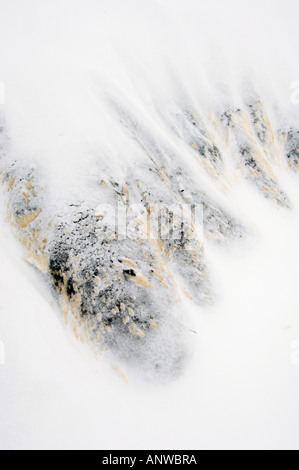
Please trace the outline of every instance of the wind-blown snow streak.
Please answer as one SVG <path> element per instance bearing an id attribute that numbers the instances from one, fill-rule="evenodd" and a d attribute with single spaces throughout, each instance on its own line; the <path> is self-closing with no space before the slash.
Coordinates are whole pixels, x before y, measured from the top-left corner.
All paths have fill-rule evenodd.
<path id="1" fill-rule="evenodd" d="M 211 285 L 205 254 L 205 244 L 199 232 L 190 242 L 188 234 L 193 228 L 191 219 L 180 226 L 181 237 L 176 240 L 164 239 L 156 233 L 154 225 L 150 225 L 151 237 L 145 237 L 145 221 L 160 203 L 169 208 L 175 204 L 179 207 L 186 203 L 192 206 L 202 205 L 204 209 L 204 228 L 206 243 L 232 243 L 248 234 L 252 228 L 242 222 L 242 218 L 227 202 L 226 195 L 238 174 L 257 188 L 260 194 L 286 210 L 290 209 L 291 203 L 275 172 L 277 165 L 297 171 L 299 150 L 298 131 L 292 129 L 274 130 L 261 99 L 245 100 L 243 109 L 226 108 L 222 113 L 212 112 L 203 117 L 187 98 L 177 102 L 181 107 L 179 113 L 169 113 L 164 109 L 158 109 L 157 115 L 168 131 L 168 140 L 140 122 L 137 116 L 118 100 L 110 96 L 106 100 L 107 111 L 120 123 L 127 138 L 136 144 L 139 154 L 138 161 L 127 166 L 123 179 L 117 179 L 112 173 L 104 177 L 99 170 L 92 188 L 93 202 L 72 198 L 64 210 L 50 209 L 48 189 L 42 186 L 38 168 L 26 168 L 18 161 L 12 162 L 9 143 L 4 139 L 2 147 L 2 178 L 7 195 L 8 218 L 15 229 L 16 236 L 25 247 L 28 260 L 50 280 L 61 307 L 66 323 L 70 324 L 77 338 L 92 344 L 96 352 L 108 351 L 123 364 L 132 366 L 147 376 L 165 380 L 180 373 L 190 354 L 190 334 L 184 304 L 184 298 L 205 306 L 213 301 L 215 286 Z M 143 202 L 146 213 L 138 219 L 139 238 L 133 228 L 126 239 L 118 239 L 112 221 L 98 213 L 97 204 L 109 204 L 117 210 L 120 204 L 133 220 L 130 207 Z M 222 196 L 216 200 L 211 195 L 211 187 Z M 188 155 L 192 166 L 185 165 L 184 152 Z M 228 152 L 232 156 L 233 170 L 227 160 Z M 177 218 L 177 213 L 171 213 L 172 220 Z M 166 210 L 164 216 L 170 216 Z"/>

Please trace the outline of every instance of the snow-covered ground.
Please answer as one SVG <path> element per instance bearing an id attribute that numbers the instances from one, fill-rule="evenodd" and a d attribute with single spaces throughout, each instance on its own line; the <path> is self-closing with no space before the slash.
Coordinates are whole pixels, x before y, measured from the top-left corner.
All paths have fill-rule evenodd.
<path id="1" fill-rule="evenodd" d="M 58 304 L 39 272 L 28 263 L 5 218 L 5 200 L 1 206 L 0 252 L 0 448 L 120 449 L 299 448 L 299 304 L 297 283 L 299 272 L 299 200 L 298 175 L 283 165 L 273 164 L 280 184 L 288 196 L 290 208 L 282 207 L 267 199 L 243 177 L 236 178 L 228 164 L 226 188 L 203 177 L 201 184 L 206 184 L 218 202 L 232 207 L 249 229 L 250 234 L 244 242 L 221 246 L 206 243 L 206 257 L 216 298 L 212 307 L 198 306 L 187 300 L 183 303 L 193 329 L 194 355 L 180 377 L 163 385 L 124 380 L 117 363 L 103 357 L 97 360 L 88 347 L 79 343 L 65 327 Z M 0 78 L 6 85 L 5 119 L 11 141 L 12 157 L 37 169 L 47 187 L 49 214 L 60 211 L 79 193 L 82 199 L 93 201 L 89 184 L 98 169 L 122 177 L 138 158 L 140 152 L 107 105 L 113 97 L 129 109 L 158 142 L 162 141 L 180 154 L 186 168 L 191 168 L 187 149 L 181 145 L 167 125 L 168 111 L 176 113 L 178 102 L 173 96 L 178 82 L 204 113 L 210 108 L 218 111 L 231 100 L 236 104 L 241 94 L 253 85 L 269 111 L 276 104 L 273 113 L 279 126 L 298 124 L 298 105 L 291 102 L 292 84 L 299 76 L 298 61 L 296 57 L 298 5 L 295 1 L 157 1 L 34 1 L 0 0 Z"/>
<path id="2" fill-rule="evenodd" d="M 0 366 L 1 386 L 1 448 L 107 448 L 111 449 L 158 448 L 298 448 L 299 428 L 298 392 L 299 388 L 299 363 L 292 347 L 299 338 L 299 303 L 297 294 L 298 264 L 298 213 L 284 217 L 267 207 L 259 213 L 262 238 L 246 251 L 240 249 L 227 253 L 217 250 L 211 254 L 223 292 L 222 302 L 213 309 L 192 312 L 197 344 L 196 353 L 188 369 L 180 379 L 171 384 L 155 387 L 144 387 L 126 383 L 102 360 L 98 362 L 68 337 L 56 314 L 51 298 L 36 273 L 20 258 L 18 249 L 1 225 L 1 309 L 0 324 L 1 338 L 5 345 L 6 364 Z M 294 195 L 299 203 L 297 187 Z"/>

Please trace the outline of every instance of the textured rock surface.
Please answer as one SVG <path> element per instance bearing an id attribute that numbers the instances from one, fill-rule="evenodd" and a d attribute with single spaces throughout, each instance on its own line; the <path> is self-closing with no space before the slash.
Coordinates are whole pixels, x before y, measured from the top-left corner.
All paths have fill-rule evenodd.
<path id="1" fill-rule="evenodd" d="M 226 129 L 226 139 L 229 146 L 236 151 L 238 164 L 243 174 L 248 180 L 256 185 L 266 198 L 272 199 L 281 206 L 289 206 L 288 198 L 280 186 L 272 166 L 280 152 L 280 145 L 279 141 L 275 141 L 274 133 L 270 122 L 263 109 L 261 102 L 258 101 L 248 105 L 247 110 L 236 109 L 226 111 L 221 117 L 221 121 Z"/>
<path id="2" fill-rule="evenodd" d="M 296 131 L 292 129 L 291 129 L 286 133 L 286 137 L 285 150 L 289 165 L 295 170 L 297 171 L 298 170 L 299 160 L 299 131 Z"/>
<path id="3" fill-rule="evenodd" d="M 291 169 L 297 170 L 299 134 L 291 128 L 288 132 L 274 131 L 260 100 L 254 101 L 239 109 L 228 109 L 219 116 L 211 114 L 209 119 L 209 130 L 199 114 L 190 106 L 181 108 L 181 113 L 165 121 L 179 141 L 185 144 L 195 171 L 183 164 L 179 149 L 153 134 L 122 106 L 110 99 L 107 105 L 120 121 L 129 138 L 135 142 L 143 157 L 135 165 L 127 169 L 127 176 L 122 180 L 98 176 L 96 186 L 91 189 L 100 205 L 71 201 L 63 211 L 49 213 L 47 199 L 37 170 L 28 169 L 4 157 L 2 161 L 2 178 L 7 195 L 8 218 L 14 227 L 18 238 L 25 247 L 29 261 L 41 270 L 50 281 L 63 311 L 65 322 L 71 326 L 77 338 L 91 344 L 98 353 L 109 350 L 113 357 L 150 377 L 157 376 L 163 380 L 178 375 L 187 361 L 190 353 L 190 334 L 184 314 L 183 299 L 204 305 L 213 302 L 213 294 L 205 252 L 205 243 L 216 243 L 232 242 L 245 236 L 248 229 L 240 222 L 239 215 L 224 204 L 215 203 L 197 175 L 204 175 L 218 191 L 229 190 L 230 175 L 227 171 L 225 156 L 229 150 L 233 156 L 234 170 L 256 186 L 259 192 L 273 203 L 288 209 L 290 203 L 275 174 L 275 164 L 286 162 Z M 120 208 L 127 216 L 129 224 L 127 236 L 121 238 L 115 228 L 114 217 L 105 213 L 104 203 L 117 212 Z M 203 231 L 194 225 L 193 214 L 198 205 L 203 209 Z M 192 209 L 181 222 L 181 209 L 185 204 Z M 136 214 L 132 208 L 139 203 L 145 210 Z M 167 236 L 155 226 L 159 217 Z"/>

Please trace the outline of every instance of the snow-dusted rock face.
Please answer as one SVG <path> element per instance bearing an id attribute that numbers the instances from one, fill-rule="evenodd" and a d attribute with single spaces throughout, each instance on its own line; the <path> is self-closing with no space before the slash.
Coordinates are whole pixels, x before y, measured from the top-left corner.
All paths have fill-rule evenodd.
<path id="1" fill-rule="evenodd" d="M 147 378 L 165 381 L 181 373 L 191 353 L 191 333 L 185 305 L 187 300 L 204 307 L 213 302 L 218 287 L 212 284 L 205 253 L 205 243 L 231 244 L 247 236 L 253 229 L 227 201 L 226 195 L 236 178 L 243 178 L 272 203 L 289 210 L 291 203 L 275 172 L 275 166 L 297 171 L 298 133 L 292 129 L 285 131 L 275 130 L 268 117 L 261 100 L 256 100 L 239 109 L 228 108 L 221 113 L 202 117 L 193 107 L 183 107 L 181 114 L 163 115 L 164 123 L 181 147 L 170 144 L 141 124 L 135 116 L 114 100 L 109 99 L 106 106 L 119 122 L 127 137 L 139 146 L 140 158 L 132 164 L 128 164 L 122 179 L 116 179 L 112 173 L 96 174 L 89 190 L 93 199 L 83 201 L 80 195 L 67 201 L 63 209 L 56 209 L 49 199 L 47 179 L 40 177 L 39 168 L 27 168 L 17 160 L 12 162 L 9 144 L 4 140 L 2 148 L 2 181 L 7 195 L 8 217 L 14 228 L 17 237 L 25 247 L 28 260 L 41 271 L 52 286 L 54 294 L 59 301 L 66 325 L 70 324 L 77 338 L 89 343 L 96 352 L 110 354 L 125 367 L 131 367 Z M 121 234 L 115 225 L 125 214 L 126 234 Z M 202 228 L 195 224 L 194 214 L 199 206 L 202 210 Z M 182 156 L 182 148 L 186 151 L 192 166 Z M 143 208 L 136 213 L 137 205 Z"/>
<path id="2" fill-rule="evenodd" d="M 211 261 L 210 248 L 224 250 L 238 244 L 246 248 L 247 239 L 259 232 L 258 222 L 243 209 L 252 196 L 284 213 L 292 211 L 292 194 L 285 185 L 284 174 L 296 174 L 299 164 L 298 109 L 291 102 L 292 80 L 296 80 L 297 67 L 295 46 L 298 28 L 284 5 L 273 8 L 259 2 L 158 0 L 154 2 L 90 0 L 80 2 L 60 1 L 58 7 L 50 2 L 28 1 L 28 8 L 20 7 L 22 20 L 17 25 L 14 7 L 7 3 L 0 18 L 0 29 L 5 47 L 0 52 L 1 67 L 0 92 L 6 88 L 6 100 L 0 101 L 1 171 L 9 220 L 30 261 L 45 277 L 61 307 L 62 317 L 78 339 L 90 344 L 94 351 L 112 356 L 125 367 L 129 366 L 150 378 L 157 377 L 162 381 L 181 374 L 192 352 L 191 306 L 206 310 L 218 301 L 217 266 Z M 264 16 L 268 18 L 270 27 L 265 28 Z"/>
<path id="3" fill-rule="evenodd" d="M 289 164 L 295 171 L 298 171 L 299 166 L 299 131 L 296 131 L 292 129 L 288 130 L 290 131 L 284 133 L 286 154 Z"/>
<path id="4" fill-rule="evenodd" d="M 298 297 L 299 259 L 299 188 L 298 184 L 299 124 L 298 0 L 50 0 L 0 0 L 0 449 L 298 449 L 299 336 Z"/>

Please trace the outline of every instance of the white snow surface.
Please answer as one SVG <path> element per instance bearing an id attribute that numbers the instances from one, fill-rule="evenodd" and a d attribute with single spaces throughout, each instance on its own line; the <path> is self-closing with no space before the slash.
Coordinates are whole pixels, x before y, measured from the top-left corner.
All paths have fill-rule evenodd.
<path id="1" fill-rule="evenodd" d="M 279 177 L 292 203 L 291 211 L 276 207 L 241 180 L 232 186 L 229 200 L 257 232 L 245 245 L 227 248 L 208 246 L 207 256 L 218 298 L 214 306 L 207 308 L 188 306 L 195 335 L 195 353 L 187 369 L 180 378 L 166 385 L 143 385 L 132 380 L 127 385 L 104 359 L 98 360 L 66 331 L 53 298 L 37 272 L 27 263 L 5 220 L 5 208 L 1 207 L 0 245 L 0 339 L 5 349 L 5 363 L 0 366 L 0 449 L 236 449 L 240 448 L 299 449 L 299 363 L 298 359 L 299 323 L 298 279 L 299 275 L 299 200 L 298 175 L 281 171 Z M 291 83 L 299 77 L 298 46 L 298 2 L 294 0 L 259 1 L 133 0 L 68 1 L 0 0 L 0 78 L 5 84 L 5 119 L 11 141 L 13 157 L 36 166 L 43 174 L 51 194 L 48 202 L 56 209 L 62 207 L 79 191 L 82 198 L 90 198 L 88 183 L 98 169 L 118 175 L 138 158 L 138 148 L 130 141 L 106 103 L 111 97 L 120 100 L 156 135 L 170 141 L 172 136 L 157 116 L 157 109 L 175 109 L 174 93 L 179 80 L 203 113 L 210 108 L 221 109 L 227 102 L 237 104 L 243 90 L 252 82 L 265 103 L 276 104 L 280 123 L 298 123 L 298 106 L 290 103 Z"/>

